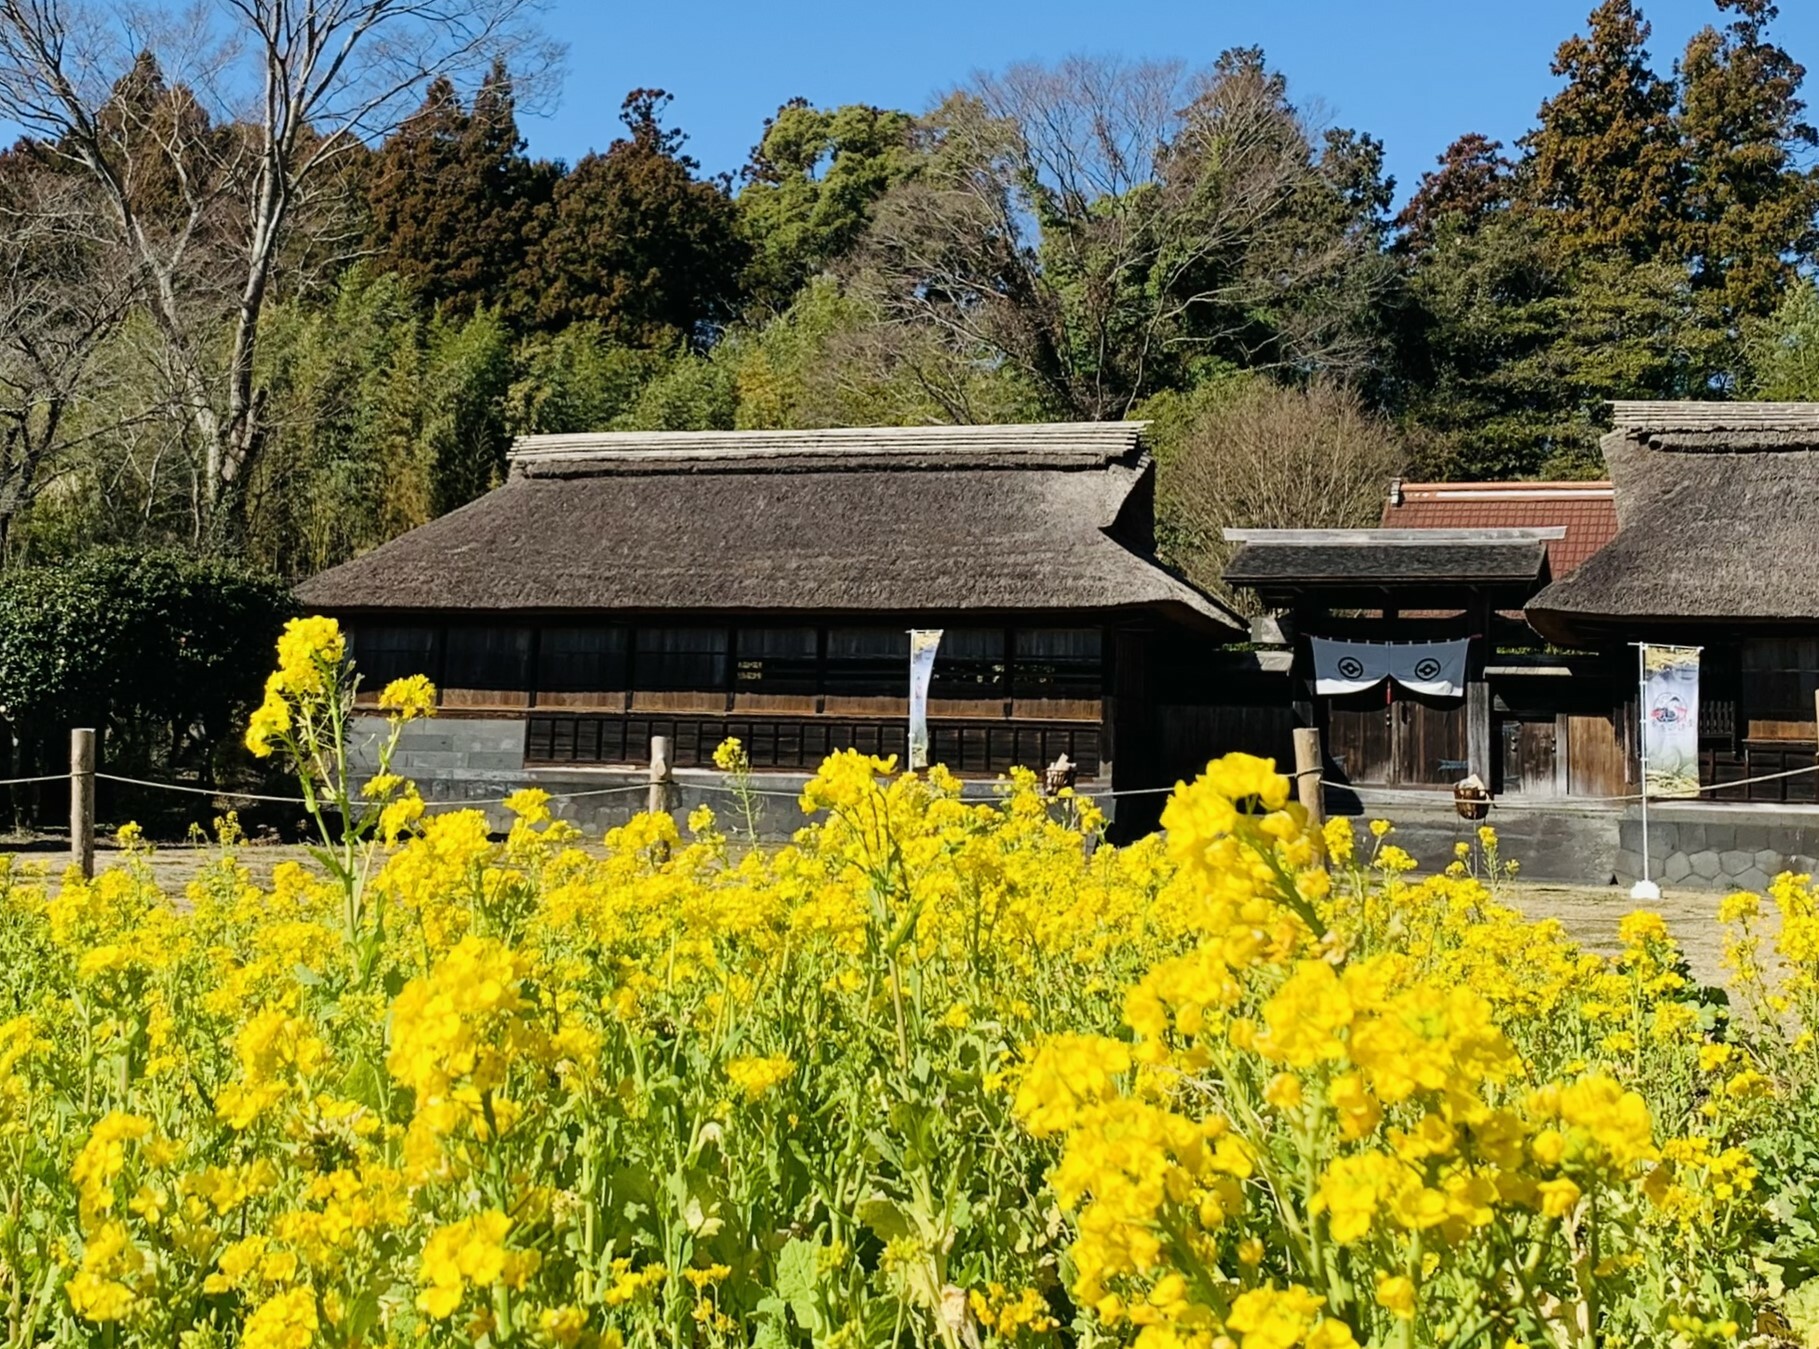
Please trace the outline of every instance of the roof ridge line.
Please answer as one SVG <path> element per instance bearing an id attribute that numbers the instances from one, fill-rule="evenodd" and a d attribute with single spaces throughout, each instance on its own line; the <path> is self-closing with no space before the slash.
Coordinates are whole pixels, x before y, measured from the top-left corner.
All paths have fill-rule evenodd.
<path id="1" fill-rule="evenodd" d="M 1273 529 L 1227 528 L 1221 532 L 1227 542 L 1349 546 L 1366 545 L 1375 546 L 1492 545 L 1526 542 L 1546 542 L 1565 538 L 1566 526 L 1548 525 L 1544 526 L 1507 526 L 1424 528 L 1412 527 L 1305 529 Z"/>
<path id="2" fill-rule="evenodd" d="M 1819 402 L 1777 401 L 1752 402 L 1707 400 L 1615 400 L 1610 403 L 1614 433 L 1695 431 L 1790 432 L 1819 430 Z"/>
<path id="3" fill-rule="evenodd" d="M 1142 445 L 1149 422 L 1145 421 L 1010 423 L 971 426 L 853 427 L 806 430 L 697 431 L 627 431 L 520 435 L 508 450 L 509 462 L 589 461 L 625 458 L 695 460 L 855 457 L 963 452 L 986 447 L 996 456 L 1071 454 L 1082 459 L 1126 454 Z"/>

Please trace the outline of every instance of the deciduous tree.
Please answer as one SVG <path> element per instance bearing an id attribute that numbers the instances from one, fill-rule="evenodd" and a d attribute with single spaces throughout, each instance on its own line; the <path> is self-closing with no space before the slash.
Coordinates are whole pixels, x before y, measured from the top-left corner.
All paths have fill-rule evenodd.
<path id="1" fill-rule="evenodd" d="M 108 231 L 94 228 L 95 195 L 87 182 L 55 171 L 37 148 L 26 145 L 0 156 L 0 557 L 6 556 L 14 522 L 62 472 L 72 452 L 118 426 L 102 411 L 101 386 L 111 383 L 116 373 L 97 360 L 109 339 L 120 331 L 131 301 L 130 272 Z"/>
<path id="2" fill-rule="evenodd" d="M 440 75 L 458 81 L 515 55 L 515 68 L 537 68 L 540 59 L 528 21 L 533 0 L 334 0 L 302 5 L 285 0 L 234 0 L 162 20 L 117 0 L 0 0 L 0 115 L 26 129 L 91 182 L 105 206 L 101 217 L 133 262 L 141 301 L 157 326 L 184 386 L 186 411 L 204 460 L 200 480 L 211 533 L 231 531 L 236 500 L 265 433 L 257 351 L 261 326 L 288 238 L 320 189 L 338 185 L 339 163 L 396 126 Z"/>
<path id="3" fill-rule="evenodd" d="M 1051 415 L 1098 419 L 1123 417 L 1143 396 L 1181 380 L 1195 363 L 1222 359 L 1249 365 L 1358 372 L 1372 359 L 1373 340 L 1358 308 L 1370 301 L 1377 229 L 1359 227 L 1382 198 L 1356 172 L 1369 158 L 1362 143 L 1343 137 L 1327 140 L 1333 161 L 1324 164 L 1307 125 L 1257 51 L 1228 52 L 1213 69 L 1189 75 L 1178 63 L 1127 64 L 1074 58 L 1052 67 L 1023 65 L 949 96 L 921 125 L 919 171 L 886 194 L 851 270 L 889 321 L 937 335 L 963 361 L 1005 364 L 1036 393 Z"/>
<path id="4" fill-rule="evenodd" d="M 1203 586 L 1225 592 L 1221 573 L 1230 551 L 1222 530 L 1237 527 L 1352 527 L 1376 524 L 1390 479 L 1402 470 L 1409 456 L 1393 424 L 1368 408 L 1355 390 L 1324 380 L 1299 389 L 1251 377 L 1235 385 L 1185 430 L 1164 461 L 1159 486 L 1159 513 L 1173 560 Z"/>

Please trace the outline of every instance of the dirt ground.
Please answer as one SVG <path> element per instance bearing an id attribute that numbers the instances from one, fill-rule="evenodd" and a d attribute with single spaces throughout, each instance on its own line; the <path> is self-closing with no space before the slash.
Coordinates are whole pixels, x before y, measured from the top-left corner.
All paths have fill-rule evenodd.
<path id="1" fill-rule="evenodd" d="M 1680 941 L 1694 976 L 1706 984 L 1724 984 L 1725 978 L 1721 963 L 1722 930 L 1717 923 L 1717 912 L 1724 893 L 1710 890 L 1664 890 L 1660 901 L 1643 905 L 1631 899 L 1626 888 L 1615 886 L 1584 887 L 1518 882 L 1505 887 L 1502 898 L 1532 918 L 1557 918 L 1570 935 L 1590 949 L 1609 954 L 1618 950 L 1617 929 L 1623 917 L 1638 908 L 1649 908 L 1663 915 L 1671 933 Z"/>
<path id="2" fill-rule="evenodd" d="M 1630 899 L 1626 889 L 1615 886 L 1577 886 L 1516 881 L 1503 887 L 1502 898 L 1532 918 L 1558 918 L 1570 935 L 1592 949 L 1608 953 L 1617 950 L 1617 930 L 1622 917 L 1641 906 Z M 1667 890 L 1658 903 L 1648 906 L 1662 913 L 1684 949 L 1693 972 L 1703 983 L 1722 983 L 1721 932 L 1715 920 L 1721 893 L 1696 890 Z M 178 894 L 214 856 L 210 849 L 178 845 L 162 847 L 154 855 L 152 864 L 163 888 Z M 261 884 L 268 879 L 272 868 L 282 861 L 308 861 L 307 851 L 301 847 L 266 844 L 244 846 L 240 855 Z M 47 843 L 21 850 L 24 859 L 42 862 L 55 872 L 68 862 L 61 845 Z M 119 858 L 117 853 L 103 847 L 97 860 L 104 866 Z"/>

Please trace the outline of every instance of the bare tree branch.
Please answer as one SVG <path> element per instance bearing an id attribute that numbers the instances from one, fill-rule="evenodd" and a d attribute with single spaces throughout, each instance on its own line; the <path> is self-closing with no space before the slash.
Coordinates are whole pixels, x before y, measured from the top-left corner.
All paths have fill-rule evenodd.
<path id="1" fill-rule="evenodd" d="M 1188 74 L 1179 63 L 1070 59 L 1054 66 L 1019 65 L 952 95 L 923 122 L 926 168 L 881 201 L 852 277 L 892 321 L 937 332 L 963 358 L 1003 360 L 1061 416 L 1120 418 L 1158 385 L 1164 367 L 1203 351 L 1246 365 L 1356 373 L 1374 354 L 1362 313 L 1376 240 L 1353 226 L 1337 188 L 1324 175 L 1311 128 L 1255 53 L 1232 53 L 1210 71 Z"/>
<path id="2" fill-rule="evenodd" d="M 1377 523 L 1389 480 L 1404 469 L 1410 456 L 1392 424 L 1368 410 L 1355 390 L 1321 380 L 1305 389 L 1285 388 L 1258 380 L 1198 420 L 1164 461 L 1159 482 L 1159 511 L 1172 560 L 1200 584 L 1225 594 L 1222 572 L 1230 550 L 1222 536 L 1224 528 L 1355 527 Z"/>
<path id="3" fill-rule="evenodd" d="M 130 268 L 123 266 L 117 242 L 104 230 L 97 230 L 94 192 L 87 182 L 57 174 L 23 153 L 5 155 L 0 180 L 0 553 L 6 549 L 14 521 L 58 476 L 66 459 L 109 428 L 86 415 L 102 394 L 96 353 L 118 330 L 131 303 Z"/>
<path id="4" fill-rule="evenodd" d="M 339 160 L 397 127 L 435 78 L 470 81 L 502 59 L 515 64 L 518 89 L 533 88 L 554 68 L 557 52 L 536 33 L 541 0 L 221 0 L 172 14 L 118 0 L 0 0 L 0 117 L 14 120 L 93 183 L 138 281 L 139 297 L 172 352 L 184 408 L 203 451 L 202 508 L 213 529 L 228 527 L 237 493 L 265 435 L 256 363 L 260 324 L 282 252 L 317 192 L 332 187 Z"/>

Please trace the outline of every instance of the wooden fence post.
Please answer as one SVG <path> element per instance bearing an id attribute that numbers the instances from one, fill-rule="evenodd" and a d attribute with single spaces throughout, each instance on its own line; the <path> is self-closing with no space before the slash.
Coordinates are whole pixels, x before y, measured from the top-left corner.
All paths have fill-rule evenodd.
<path id="1" fill-rule="evenodd" d="M 96 731 L 92 728 L 76 728 L 71 731 L 70 754 L 70 831 L 72 862 L 85 877 L 93 878 L 95 865 Z"/>
<path id="2" fill-rule="evenodd" d="M 1317 727 L 1299 727 L 1292 730 L 1296 764 L 1295 773 L 1298 799 L 1306 810 L 1311 825 L 1316 828 L 1324 826 L 1323 788 L 1321 782 L 1323 759 L 1320 732 Z"/>
<path id="3" fill-rule="evenodd" d="M 671 737 L 655 734 L 651 739 L 647 812 L 653 814 L 667 814 L 672 808 Z M 667 842 L 656 845 L 659 860 L 667 860 L 670 854 Z"/>
<path id="4" fill-rule="evenodd" d="M 671 791 L 673 780 L 671 765 L 671 737 L 663 735 L 654 735 L 651 741 L 647 811 L 652 814 L 669 812 L 671 806 Z"/>

